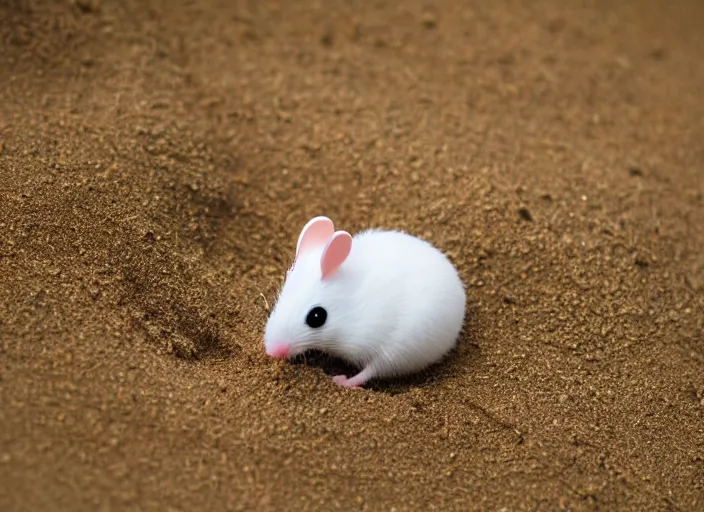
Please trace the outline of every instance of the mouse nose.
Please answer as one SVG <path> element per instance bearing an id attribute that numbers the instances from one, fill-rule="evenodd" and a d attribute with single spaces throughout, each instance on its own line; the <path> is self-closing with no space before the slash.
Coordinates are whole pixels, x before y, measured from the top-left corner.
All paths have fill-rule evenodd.
<path id="1" fill-rule="evenodd" d="M 281 359 L 287 359 L 290 354 L 290 345 L 285 343 L 274 343 L 266 349 L 266 353 L 270 356 L 274 358 Z"/>

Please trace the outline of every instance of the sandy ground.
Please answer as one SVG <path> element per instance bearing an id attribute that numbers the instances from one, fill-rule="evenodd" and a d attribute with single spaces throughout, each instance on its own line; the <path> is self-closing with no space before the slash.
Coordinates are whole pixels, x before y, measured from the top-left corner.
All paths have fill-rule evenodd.
<path id="1" fill-rule="evenodd" d="M 0 0 L 0 511 L 14 511 L 521 510 L 704 510 L 704 4 L 700 0 L 576 1 L 216 1 Z M 322 213 L 352 233 L 370 226 L 408 230 L 433 242 L 456 262 L 468 290 L 467 322 L 457 350 L 444 364 L 414 378 L 351 391 L 333 385 L 324 358 L 288 365 L 265 357 L 262 340 L 264 324 L 304 222 Z"/>

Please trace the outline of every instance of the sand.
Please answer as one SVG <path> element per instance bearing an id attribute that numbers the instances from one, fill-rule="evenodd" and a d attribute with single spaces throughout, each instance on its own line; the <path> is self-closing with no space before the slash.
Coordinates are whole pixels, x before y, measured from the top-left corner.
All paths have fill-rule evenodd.
<path id="1" fill-rule="evenodd" d="M 0 9 L 0 511 L 15 511 L 522 510 L 704 510 L 704 4 L 700 0 L 435 2 L 75 0 L 2 0 Z M 352 233 L 368 227 L 403 229 L 425 238 L 450 255 L 468 288 L 467 321 L 457 349 L 441 364 L 417 376 L 350 391 L 330 382 L 330 361 L 316 356 L 295 364 L 274 361 L 263 353 L 263 328 L 304 222 L 322 213 Z"/>

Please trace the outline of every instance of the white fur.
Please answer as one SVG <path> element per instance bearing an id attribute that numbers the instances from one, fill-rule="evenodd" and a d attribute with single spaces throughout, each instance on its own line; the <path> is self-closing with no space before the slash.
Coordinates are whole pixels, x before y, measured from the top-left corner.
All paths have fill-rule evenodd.
<path id="1" fill-rule="evenodd" d="M 464 321 L 466 297 L 464 287 L 455 268 L 444 254 L 427 242 L 402 232 L 370 230 L 354 235 L 350 254 L 334 276 L 325 282 L 321 280 L 320 258 L 324 247 L 316 248 L 299 259 L 287 277 L 266 326 L 265 343 L 267 348 L 278 342 L 290 343 L 291 357 L 312 349 L 318 349 L 346 360 L 365 369 L 363 381 L 406 374 L 418 371 L 440 360 L 454 347 Z M 305 320 L 308 313 L 315 305 L 324 307 L 328 314 L 326 323 L 318 329 L 309 328 Z"/>

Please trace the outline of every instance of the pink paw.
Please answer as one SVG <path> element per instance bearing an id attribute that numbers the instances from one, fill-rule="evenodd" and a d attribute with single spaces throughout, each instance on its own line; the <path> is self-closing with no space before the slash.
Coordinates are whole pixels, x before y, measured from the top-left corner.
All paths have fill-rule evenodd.
<path id="1" fill-rule="evenodd" d="M 348 379 L 345 375 L 337 375 L 332 378 L 334 383 L 343 387 L 353 388 L 357 388 L 361 387 L 352 379 Z"/>

